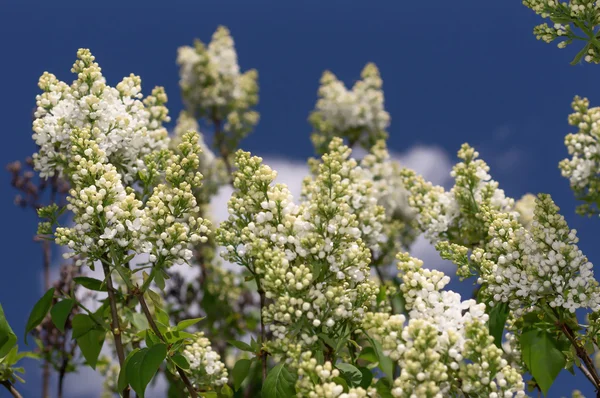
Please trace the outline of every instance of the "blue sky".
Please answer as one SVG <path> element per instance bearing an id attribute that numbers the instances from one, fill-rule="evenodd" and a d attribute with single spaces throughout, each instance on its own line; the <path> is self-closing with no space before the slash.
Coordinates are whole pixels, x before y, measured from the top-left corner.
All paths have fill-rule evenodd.
<path id="1" fill-rule="evenodd" d="M 172 117 L 181 109 L 175 60 L 177 46 L 191 44 L 195 36 L 207 42 L 219 23 L 229 27 L 234 37 L 242 69 L 255 68 L 259 70 L 261 120 L 255 132 L 243 143 L 243 148 L 261 155 L 274 155 L 302 161 L 312 154 L 307 117 L 314 105 L 320 76 L 326 68 L 351 85 L 366 62 L 375 62 L 383 75 L 387 109 L 392 117 L 389 146 L 399 153 L 417 145 L 438 145 L 452 157 L 463 141 L 476 146 L 492 168 L 492 174 L 511 197 L 518 197 L 527 192 L 550 192 L 572 226 L 580 231 L 581 247 L 593 262 L 600 262 L 600 251 L 596 243 L 600 220 L 582 218 L 574 214 L 575 203 L 566 180 L 561 177 L 556 164 L 566 155 L 562 137 L 572 129 L 566 124 L 573 95 L 589 96 L 593 104 L 600 104 L 600 95 L 595 95 L 598 66 L 568 64 L 579 48 L 562 50 L 535 40 L 531 32 L 539 18 L 518 1 L 348 1 L 205 1 L 135 2 L 45 2 L 0 0 L 0 57 L 2 134 L 6 141 L 0 148 L 1 163 L 24 158 L 35 150 L 31 137 L 31 113 L 35 103 L 38 77 L 46 70 L 69 82 L 73 78 L 69 71 L 78 47 L 90 47 L 111 86 L 130 73 L 141 75 L 145 94 L 156 84 L 166 87 Z M 36 216 L 14 207 L 8 173 L 0 173 L 3 259 L 0 281 L 0 300 L 13 327 L 21 333 L 29 310 L 41 293 L 40 248 L 31 239 L 36 229 Z M 548 396 L 558 397 L 584 385 L 579 378 L 565 376 Z M 37 378 L 32 378 L 24 390 L 27 396 L 37 396 Z"/>

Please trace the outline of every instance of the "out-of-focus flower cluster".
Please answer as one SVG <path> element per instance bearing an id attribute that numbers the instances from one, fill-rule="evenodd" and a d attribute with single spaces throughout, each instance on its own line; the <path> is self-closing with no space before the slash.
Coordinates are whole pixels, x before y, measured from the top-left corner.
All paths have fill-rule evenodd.
<path id="1" fill-rule="evenodd" d="M 186 46 L 179 48 L 177 62 L 180 67 L 180 85 L 184 101 L 188 111 L 194 118 L 205 118 L 210 122 L 217 124 L 224 123 L 223 129 L 228 135 L 227 142 L 217 143 L 234 149 L 241 139 L 257 124 L 259 116 L 257 112 L 251 109 L 258 103 L 258 96 L 257 71 L 252 69 L 242 74 L 239 67 L 233 40 L 227 28 L 221 26 L 215 32 L 210 43 L 206 46 L 200 41 L 196 39 L 194 47 Z"/>
<path id="2" fill-rule="evenodd" d="M 295 204 L 287 186 L 280 184 L 272 185 L 277 173 L 262 163 L 262 159 L 241 151 L 237 153 L 236 164 L 238 168 L 234 181 L 235 191 L 228 205 L 230 216 L 217 231 L 217 241 L 226 248 L 223 258 L 244 266 L 254 275 L 269 302 L 262 311 L 274 339 L 270 348 L 274 354 L 288 356 L 297 364 L 300 353 L 313 347 L 324 348 L 319 334 L 333 336 L 360 323 L 364 314 L 375 304 L 378 288 L 369 278 L 370 247 L 375 251 L 381 230 L 380 219 L 385 212 L 364 190 L 373 189 L 369 184 L 359 184 L 362 171 L 355 160 L 349 159 L 350 151 L 337 137 L 331 143 L 313 179 L 305 181 L 303 192 L 304 200 L 301 205 Z"/>
<path id="3" fill-rule="evenodd" d="M 600 107 L 589 108 L 589 99 L 575 97 L 572 106 L 575 112 L 569 116 L 569 124 L 578 127 L 578 133 L 568 134 L 565 138 L 565 144 L 571 158 L 562 160 L 559 165 L 562 175 L 569 179 L 571 187 L 575 193 L 577 198 L 585 202 L 577 208 L 578 214 L 599 214 L 600 192 L 600 179 L 598 175 L 600 170 L 600 127 L 597 122 L 600 118 Z"/>
<path id="4" fill-rule="evenodd" d="M 354 143 L 359 143 L 368 151 L 378 140 L 387 138 L 387 130 L 391 118 L 384 108 L 384 97 L 382 89 L 382 80 L 375 64 L 370 63 L 365 66 L 361 74 L 361 80 L 357 81 L 351 90 L 347 89 L 343 82 L 339 81 L 333 73 L 325 71 L 321 79 L 321 85 L 318 91 L 319 98 L 309 120 L 314 129 L 311 138 L 318 153 L 326 152 L 329 143 L 333 137 L 340 137 L 347 140 L 352 148 Z"/>
<path id="5" fill-rule="evenodd" d="M 561 2 L 557 0 L 523 0 L 523 4 L 545 19 L 549 19 L 551 23 L 544 23 L 535 27 L 533 32 L 537 39 L 549 43 L 559 39 L 558 48 L 565 48 L 576 40 L 585 42 L 584 46 L 575 57 L 571 64 L 575 64 L 583 58 L 587 62 L 600 63 L 600 42 L 596 35 L 596 29 L 600 22 L 600 2 L 593 0 L 573 0 Z"/>
<path id="6" fill-rule="evenodd" d="M 477 304 L 475 300 L 462 301 L 459 294 L 442 290 L 450 280 L 442 272 L 423 269 L 421 261 L 400 253 L 398 266 L 409 319 L 407 324 L 405 315 L 392 315 L 388 313 L 367 313 L 364 324 L 366 331 L 380 343 L 385 353 L 400 365 L 400 376 L 394 380 L 392 391 L 393 397 L 412 397 L 416 396 L 443 397 L 465 392 L 471 396 L 508 397 L 525 397 L 522 375 L 502 358 L 504 352 L 494 344 L 487 327 L 488 318 L 484 304 Z"/>
<path id="7" fill-rule="evenodd" d="M 69 147 L 74 130 L 88 130 L 91 137 L 120 175 L 125 184 L 131 185 L 138 180 L 138 172 L 145 169 L 144 158 L 152 151 L 166 148 L 168 144 L 167 130 L 161 124 L 170 120 L 165 105 L 167 98 L 163 89 L 158 87 L 153 90 L 151 95 L 143 99 L 141 92 L 141 79 L 134 75 L 124 78 L 115 88 L 108 86 L 94 57 L 88 49 L 79 49 L 72 71 L 78 78 L 70 85 L 57 79 L 53 74 L 45 72 L 39 80 L 39 86 L 44 92 L 36 97 L 37 107 L 33 124 L 33 137 L 40 150 L 33 157 L 36 170 L 40 172 L 40 177 L 49 177 L 63 174 L 65 169 L 73 160 L 69 157 L 73 154 Z"/>

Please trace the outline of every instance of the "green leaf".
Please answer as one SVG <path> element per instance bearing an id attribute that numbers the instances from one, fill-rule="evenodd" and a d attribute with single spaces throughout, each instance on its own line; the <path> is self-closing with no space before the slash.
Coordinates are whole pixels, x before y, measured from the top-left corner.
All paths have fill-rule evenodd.
<path id="1" fill-rule="evenodd" d="M 339 377 L 339 376 L 337 377 L 333 377 L 332 380 L 335 384 L 341 385 L 343 387 L 343 391 L 347 393 L 349 391 L 349 387 L 347 382 L 343 377 Z"/>
<path id="2" fill-rule="evenodd" d="M 378 394 L 381 398 L 394 398 L 392 394 L 391 393 L 391 387 L 390 382 L 386 379 L 379 379 L 375 385 L 376 390 Z"/>
<path id="3" fill-rule="evenodd" d="M 165 344 L 156 344 L 149 348 L 143 348 L 133 355 L 127 364 L 126 373 L 128 381 L 132 388 L 138 395 L 140 398 L 144 397 L 146 387 L 152 379 L 158 370 L 161 364 L 164 360 L 167 354 L 167 348 Z"/>
<path id="4" fill-rule="evenodd" d="M 232 371 L 232 375 L 234 382 L 234 389 L 237 391 L 247 376 L 249 372 L 251 365 L 252 361 L 248 359 L 241 359 L 236 362 Z"/>
<path id="5" fill-rule="evenodd" d="M 122 367 L 120 369 L 117 385 L 118 391 L 123 391 L 129 384 L 127 374 L 127 367 L 128 363 L 133 356 L 141 349 L 137 348 L 136 348 L 130 352 L 127 356 L 124 362 Z"/>
<path id="6" fill-rule="evenodd" d="M 219 395 L 217 396 L 227 398 L 232 398 L 233 396 L 233 390 L 228 386 L 230 385 L 225 384 L 221 389 Z"/>
<path id="7" fill-rule="evenodd" d="M 384 354 L 381 346 L 379 342 L 371 338 L 370 336 L 366 335 L 367 338 L 371 344 L 377 357 L 378 366 L 383 373 L 387 376 L 388 380 L 393 380 L 393 363 L 391 359 Z"/>
<path id="8" fill-rule="evenodd" d="M 489 313 L 489 329 L 490 335 L 494 337 L 494 344 L 500 348 L 502 343 L 502 338 L 505 325 L 509 312 L 508 307 L 508 303 L 496 303 L 491 309 Z"/>
<path id="9" fill-rule="evenodd" d="M 200 321 L 204 319 L 204 317 L 200 317 L 200 318 L 189 319 L 180 321 L 177 325 L 176 328 L 177 330 L 182 331 L 194 325 Z"/>
<path id="10" fill-rule="evenodd" d="M 78 277 L 73 278 L 73 280 L 78 284 L 90 290 L 95 291 L 107 291 L 107 288 L 105 282 L 94 278 L 82 276 Z"/>
<path id="11" fill-rule="evenodd" d="M 335 365 L 337 369 L 339 369 L 343 378 L 346 380 L 348 385 L 352 387 L 356 387 L 360 385 L 362 380 L 362 375 L 361 371 L 354 366 L 350 364 L 344 363 L 340 363 Z"/>
<path id="12" fill-rule="evenodd" d="M 590 47 L 590 43 L 589 43 L 581 49 L 570 63 L 570 65 L 574 66 L 574 65 L 578 64 L 584 55 L 586 55 Z"/>
<path id="13" fill-rule="evenodd" d="M 2 306 L 0 304 L 0 358 L 2 358 L 10 352 L 12 348 L 16 346 L 17 338 L 15 334 L 8 323 L 5 316 Z"/>
<path id="14" fill-rule="evenodd" d="M 557 344 L 554 339 L 548 332 L 535 329 L 529 329 L 522 332 L 520 340 L 522 351 L 522 357 L 527 367 L 545 396 L 561 370 L 565 367 L 566 361 L 564 354 L 557 348 Z"/>
<path id="15" fill-rule="evenodd" d="M 270 398 L 291 397 L 295 395 L 295 385 L 296 377 L 294 376 L 285 368 L 284 363 L 279 363 L 269 371 L 262 387 L 262 398 Z"/>
<path id="16" fill-rule="evenodd" d="M 228 343 L 233 346 L 243 351 L 252 352 L 256 351 L 251 347 L 251 346 L 244 342 L 235 340 L 229 340 Z"/>
<path id="17" fill-rule="evenodd" d="M 25 330 L 25 342 L 27 345 L 27 334 L 40 324 L 44 319 L 46 315 L 51 308 L 54 295 L 54 288 L 50 288 L 34 306 L 30 314 Z"/>
<path id="18" fill-rule="evenodd" d="M 361 359 L 371 363 L 377 363 L 378 361 L 378 357 L 373 347 L 368 346 L 364 348 L 363 348 L 359 355 L 359 359 Z"/>
<path id="19" fill-rule="evenodd" d="M 93 369 L 95 369 L 101 349 L 103 345 L 106 333 L 104 330 L 89 330 L 87 333 L 77 338 L 77 343 L 84 357 L 89 365 Z"/>
<path id="20" fill-rule="evenodd" d="M 366 389 L 371 386 L 371 385 L 373 378 L 373 374 L 371 370 L 369 368 L 365 367 L 360 367 L 358 368 L 362 375 L 362 379 L 360 385 L 362 388 Z"/>
<path id="21" fill-rule="evenodd" d="M 74 300 L 70 299 L 64 299 L 53 306 L 50 312 L 51 314 L 51 318 L 55 326 L 63 333 L 64 333 L 65 324 L 70 314 L 74 304 Z"/>
<path id="22" fill-rule="evenodd" d="M 93 329 L 100 329 L 99 325 L 87 314 L 76 314 L 72 320 L 72 338 L 76 339 L 86 334 Z"/>
<path id="23" fill-rule="evenodd" d="M 187 360 L 183 355 L 179 353 L 175 353 L 174 355 L 170 357 L 173 362 L 180 368 L 185 370 L 189 369 L 190 366 L 188 361 Z"/>

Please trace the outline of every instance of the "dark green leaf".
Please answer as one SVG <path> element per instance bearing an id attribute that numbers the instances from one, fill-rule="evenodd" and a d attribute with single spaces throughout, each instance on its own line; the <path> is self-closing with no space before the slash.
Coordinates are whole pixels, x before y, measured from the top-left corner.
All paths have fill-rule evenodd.
<path id="1" fill-rule="evenodd" d="M 371 370 L 366 367 L 360 367 L 358 368 L 362 375 L 362 379 L 360 385 L 362 388 L 366 389 L 371 386 L 371 383 L 373 378 L 373 374 Z"/>
<path id="2" fill-rule="evenodd" d="M 234 389 L 237 391 L 247 376 L 249 372 L 251 365 L 252 361 L 248 359 L 241 359 L 236 362 L 232 371 L 232 374 L 234 382 Z"/>
<path id="3" fill-rule="evenodd" d="M 244 342 L 235 340 L 232 340 L 228 341 L 229 344 L 243 351 L 252 352 L 256 351 L 251 347 L 251 346 Z"/>
<path id="4" fill-rule="evenodd" d="M 378 361 L 378 357 L 373 347 L 368 346 L 368 347 L 363 348 L 359 355 L 359 359 L 361 359 L 371 363 L 377 363 Z"/>
<path id="5" fill-rule="evenodd" d="M 381 398 L 394 398 L 392 394 L 391 393 L 391 387 L 390 382 L 386 379 L 379 379 L 375 385 L 376 390 L 378 394 Z"/>
<path id="6" fill-rule="evenodd" d="M 296 377 L 291 374 L 285 367 L 285 363 L 279 363 L 269 371 L 269 372 L 262 387 L 262 398 L 270 398 L 291 397 L 295 395 L 295 385 Z"/>
<path id="7" fill-rule="evenodd" d="M 564 354 L 558 349 L 555 340 L 548 332 L 535 329 L 526 329 L 521 335 L 520 340 L 522 351 L 522 357 L 527 367 L 544 394 L 546 394 L 561 370 L 565 367 L 566 361 Z"/>
<path id="8" fill-rule="evenodd" d="M 489 329 L 490 335 L 494 337 L 494 343 L 497 347 L 501 348 L 502 339 L 504 328 L 509 312 L 508 307 L 508 303 L 496 303 L 489 312 Z"/>
<path id="9" fill-rule="evenodd" d="M 175 353 L 174 355 L 170 357 L 173 362 L 180 368 L 185 370 L 189 369 L 190 366 L 188 361 L 187 360 L 183 355 L 179 353 Z"/>
<path id="10" fill-rule="evenodd" d="M 90 367 L 95 369 L 100 352 L 104 342 L 106 331 L 94 329 L 89 331 L 83 335 L 77 338 L 77 343 L 83 355 Z"/>
<path id="11" fill-rule="evenodd" d="M 12 348 L 16 346 L 17 338 L 15 334 L 8 323 L 5 316 L 2 306 L 0 304 L 0 358 L 4 357 L 10 352 Z"/>
<path id="12" fill-rule="evenodd" d="M 60 331 L 64 333 L 64 328 L 67 320 L 70 314 L 74 304 L 74 300 L 70 299 L 64 299 L 53 306 L 50 312 L 51 314 L 51 318 L 54 324 Z"/>
<path id="13" fill-rule="evenodd" d="M 128 381 L 132 388 L 140 398 L 143 398 L 145 393 L 145 389 L 156 373 L 167 354 L 167 348 L 165 344 L 156 344 L 151 347 L 142 349 L 132 356 L 127 365 L 126 373 Z"/>
<path id="14" fill-rule="evenodd" d="M 86 334 L 93 329 L 100 329 L 99 325 L 87 314 L 76 314 L 72 320 L 72 338 L 76 339 Z"/>
<path id="15" fill-rule="evenodd" d="M 40 324 L 43 320 L 50 309 L 51 308 L 54 294 L 54 288 L 50 288 L 34 306 L 30 314 L 25 330 L 25 342 L 27 345 L 27 334 Z"/>
<path id="16" fill-rule="evenodd" d="M 337 369 L 339 369 L 343 378 L 346 380 L 348 385 L 352 387 L 356 387 L 360 385 L 362 380 L 362 375 L 361 371 L 354 366 L 350 364 L 344 363 L 339 363 L 335 365 Z"/>
<path id="17" fill-rule="evenodd" d="M 107 288 L 105 282 L 94 278 L 82 276 L 78 277 L 75 277 L 73 280 L 78 284 L 90 290 L 95 291 L 107 291 Z"/>
<path id="18" fill-rule="evenodd" d="M 117 385 L 118 391 L 123 391 L 129 384 L 127 374 L 127 366 L 130 359 L 141 349 L 137 348 L 136 348 L 130 352 L 127 356 L 121 368 L 119 373 Z"/>

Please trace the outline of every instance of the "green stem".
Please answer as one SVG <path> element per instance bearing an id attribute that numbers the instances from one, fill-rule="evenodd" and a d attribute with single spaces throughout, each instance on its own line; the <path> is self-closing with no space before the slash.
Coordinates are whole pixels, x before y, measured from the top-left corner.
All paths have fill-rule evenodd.
<path id="1" fill-rule="evenodd" d="M 143 292 L 137 295 L 141 307 L 146 317 L 151 328 L 160 340 L 166 343 L 166 341 L 155 322 L 150 311 L 143 295 Z M 187 389 L 189 393 L 191 398 L 198 398 L 198 394 L 188 377 L 183 369 L 176 365 L 176 369 Z"/>
<path id="2" fill-rule="evenodd" d="M 7 380 L 2 380 L 4 381 L 0 381 L 0 385 L 1 383 L 11 394 L 14 398 L 22 398 L 21 394 L 19 393 L 11 382 Z"/>

